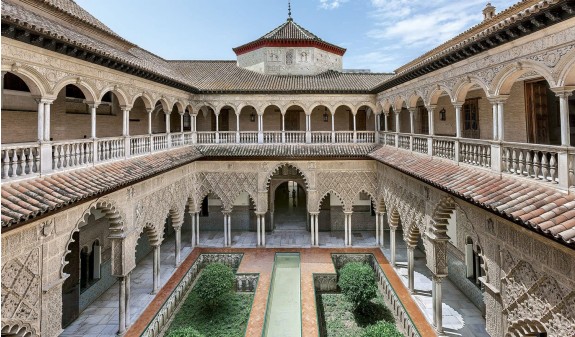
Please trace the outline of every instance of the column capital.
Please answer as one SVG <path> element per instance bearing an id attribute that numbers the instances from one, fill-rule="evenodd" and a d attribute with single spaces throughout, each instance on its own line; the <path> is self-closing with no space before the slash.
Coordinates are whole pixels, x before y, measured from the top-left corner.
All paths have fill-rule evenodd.
<path id="1" fill-rule="evenodd" d="M 86 102 L 87 105 L 91 108 L 98 108 L 101 102 L 97 102 L 93 101 L 95 102 Z"/>
<path id="2" fill-rule="evenodd" d="M 53 98 L 49 98 L 37 97 L 33 99 L 39 104 L 41 103 L 48 104 L 54 104 L 52 103 L 56 100 Z"/>
<path id="3" fill-rule="evenodd" d="M 454 107 L 454 108 L 458 109 L 457 108 L 461 109 L 464 104 L 463 102 L 452 102 L 452 103 Z"/>
<path id="4" fill-rule="evenodd" d="M 267 212 L 254 212 L 256 215 L 261 216 L 265 216 Z"/>
<path id="5" fill-rule="evenodd" d="M 432 280 L 437 283 L 441 283 L 446 276 L 447 278 L 447 275 L 436 275 L 432 274 Z"/>
<path id="6" fill-rule="evenodd" d="M 150 114 L 155 110 L 152 108 L 147 108 L 146 110 L 148 114 Z"/>
<path id="7" fill-rule="evenodd" d="M 132 108 L 132 106 L 126 105 L 121 105 L 120 108 L 122 111 L 127 111 L 125 110 L 130 111 Z"/>
<path id="8" fill-rule="evenodd" d="M 558 98 L 559 97 L 562 98 L 566 98 L 572 95 L 575 90 L 575 86 L 563 86 L 565 87 L 560 87 L 550 88 L 550 90 L 554 92 Z"/>
<path id="9" fill-rule="evenodd" d="M 408 110 L 411 114 L 416 114 L 414 113 L 418 110 L 417 109 L 416 107 L 409 107 Z"/>
<path id="10" fill-rule="evenodd" d="M 313 211 L 312 213 L 310 210 L 309 214 L 312 215 L 318 215 L 321 213 L 319 212 Z"/>
<path id="11" fill-rule="evenodd" d="M 347 215 L 349 214 L 350 215 L 354 212 L 352 211 L 344 211 L 343 213 Z"/>
<path id="12" fill-rule="evenodd" d="M 426 105 L 425 107 L 428 111 L 429 113 L 433 113 L 437 106 L 436 104 L 428 104 L 430 105 Z"/>
<path id="13" fill-rule="evenodd" d="M 505 103 L 505 102 L 509 97 L 509 95 L 498 95 L 496 96 L 492 96 L 487 98 L 490 103 L 493 104 Z"/>

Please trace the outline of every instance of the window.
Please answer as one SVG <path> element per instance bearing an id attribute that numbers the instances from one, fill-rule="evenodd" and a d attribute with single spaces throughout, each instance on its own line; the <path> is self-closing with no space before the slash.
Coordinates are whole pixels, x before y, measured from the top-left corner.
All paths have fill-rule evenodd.
<path id="1" fill-rule="evenodd" d="M 478 139 L 480 135 L 479 132 L 479 107 L 478 103 L 480 98 L 472 98 L 470 99 L 466 99 L 462 107 L 463 117 L 464 123 L 462 132 L 462 136 L 466 138 L 473 138 Z"/>

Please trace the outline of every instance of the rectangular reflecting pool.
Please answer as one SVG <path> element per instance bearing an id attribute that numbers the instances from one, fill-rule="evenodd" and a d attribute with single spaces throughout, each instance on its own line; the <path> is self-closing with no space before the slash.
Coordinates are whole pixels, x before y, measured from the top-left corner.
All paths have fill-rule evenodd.
<path id="1" fill-rule="evenodd" d="M 275 257 L 269 296 L 266 312 L 265 326 L 263 332 L 263 336 L 268 337 L 301 337 L 302 333 L 301 328 L 301 306 L 300 263 L 300 257 L 299 253 L 277 253 Z"/>

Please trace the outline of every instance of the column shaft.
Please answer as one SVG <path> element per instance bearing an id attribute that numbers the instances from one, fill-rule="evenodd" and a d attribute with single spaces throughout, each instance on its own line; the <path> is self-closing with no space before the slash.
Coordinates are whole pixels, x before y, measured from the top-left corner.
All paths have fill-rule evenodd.
<path id="1" fill-rule="evenodd" d="M 459 138 L 461 137 L 461 131 L 462 127 L 461 122 L 461 113 L 462 105 L 460 104 L 455 104 L 456 120 L 456 137 Z"/>
<path id="2" fill-rule="evenodd" d="M 498 136 L 498 107 L 497 103 L 492 103 L 492 120 L 493 126 L 492 131 L 493 135 L 492 139 L 495 141 L 499 139 Z"/>
<path id="3" fill-rule="evenodd" d="M 504 141 L 505 140 L 504 117 L 504 107 L 503 102 L 498 102 L 498 136 L 500 141 Z"/>
<path id="4" fill-rule="evenodd" d="M 309 215 L 311 219 L 310 229 L 311 245 L 314 246 L 315 244 L 315 232 L 314 219 L 314 215 L 310 213 Z"/>
<path id="5" fill-rule="evenodd" d="M 126 328 L 130 326 L 131 322 L 131 310 L 130 306 L 131 294 L 131 272 L 126 275 L 125 280 L 125 301 L 126 325 L 125 323 Z"/>
<path id="6" fill-rule="evenodd" d="M 95 105 L 90 105 L 91 115 L 91 138 L 94 139 L 96 138 L 96 112 L 97 106 Z"/>
<path id="7" fill-rule="evenodd" d="M 191 247 L 194 248 L 196 243 L 195 237 L 196 233 L 194 232 L 196 232 L 195 218 L 196 218 L 195 213 L 192 213 L 191 216 Z"/>
<path id="8" fill-rule="evenodd" d="M 153 290 L 152 294 L 156 294 L 159 291 L 160 287 L 160 270 L 159 272 L 160 266 L 160 246 L 159 244 L 156 246 L 154 246 L 153 265 Z"/>
<path id="9" fill-rule="evenodd" d="M 125 282 L 125 278 L 121 275 L 119 278 L 118 276 L 119 294 L 119 323 L 118 334 L 121 335 L 126 331 L 126 311 L 125 304 L 126 306 Z"/>
<path id="10" fill-rule="evenodd" d="M 560 106 L 560 118 L 561 140 L 561 146 L 570 146 L 570 132 L 569 109 L 569 102 L 568 100 L 569 94 L 559 94 Z"/>
<path id="11" fill-rule="evenodd" d="M 380 240 L 379 230 L 380 224 L 379 225 L 380 213 L 378 212 L 376 212 L 375 216 L 376 216 L 375 220 L 376 234 L 376 245 L 380 246 L 379 245 L 380 243 L 379 239 Z"/>
<path id="12" fill-rule="evenodd" d="M 266 244 L 266 235 L 265 218 L 265 212 L 262 216 L 262 246 L 265 246 Z"/>
<path id="13" fill-rule="evenodd" d="M 441 333 L 443 332 L 442 319 L 442 278 L 433 276 L 432 285 L 432 298 L 434 306 L 433 305 L 434 317 L 434 321 L 437 332 Z"/>
<path id="14" fill-rule="evenodd" d="M 168 113 L 166 113 L 165 116 L 166 133 L 169 134 L 171 133 L 170 116 L 170 114 Z"/>
<path id="15" fill-rule="evenodd" d="M 345 241 L 344 245 L 347 246 L 348 242 L 348 218 L 347 213 L 344 213 L 344 241 Z"/>
<path id="16" fill-rule="evenodd" d="M 224 219 L 224 246 L 227 247 L 228 245 L 228 232 L 227 225 L 228 227 L 227 220 L 227 216 L 224 212 L 223 221 Z"/>
<path id="17" fill-rule="evenodd" d="M 257 246 L 261 246 L 261 215 L 259 214 L 256 215 L 257 221 Z"/>
<path id="18" fill-rule="evenodd" d="M 176 267 L 180 264 L 181 260 L 181 227 L 177 227 L 175 230 L 175 265 Z"/>
<path id="19" fill-rule="evenodd" d="M 148 134 L 152 135 L 152 111 L 151 108 L 148 112 Z"/>
<path id="20" fill-rule="evenodd" d="M 228 214 L 228 240 L 229 246 L 232 246 L 232 242 L 231 229 L 231 216 L 232 215 Z"/>
<path id="21" fill-rule="evenodd" d="M 390 241 L 391 259 L 390 263 L 391 261 L 392 266 L 395 266 L 396 264 L 396 238 L 395 233 L 396 231 L 394 227 L 390 228 Z"/>
<path id="22" fill-rule="evenodd" d="M 414 247 L 407 246 L 408 270 L 408 288 L 411 294 L 415 293 L 414 292 Z"/>
<path id="23" fill-rule="evenodd" d="M 48 102 L 44 104 L 44 140 L 46 141 L 50 141 L 51 139 L 51 106 L 52 102 Z"/>
<path id="24" fill-rule="evenodd" d="M 196 215 L 196 245 L 199 245 L 200 243 L 200 221 L 199 212 L 197 212 Z"/>
<path id="25" fill-rule="evenodd" d="M 38 135 L 38 141 L 40 142 L 44 141 L 44 108 L 45 104 L 42 100 L 38 100 L 38 106 L 37 110 L 38 114 L 38 131 L 37 129 Z"/>

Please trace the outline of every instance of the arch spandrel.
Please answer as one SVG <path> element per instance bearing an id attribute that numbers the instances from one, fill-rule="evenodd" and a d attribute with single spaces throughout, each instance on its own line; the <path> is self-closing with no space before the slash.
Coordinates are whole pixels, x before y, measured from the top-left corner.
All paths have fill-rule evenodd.
<path id="1" fill-rule="evenodd" d="M 87 102 L 98 102 L 97 97 L 96 90 L 86 81 L 79 77 L 74 77 L 70 76 L 60 80 L 57 84 L 55 84 L 51 91 L 55 96 L 68 85 L 73 85 L 77 87 L 81 90 L 85 97 Z"/>
<path id="2" fill-rule="evenodd" d="M 102 101 L 103 96 L 107 93 L 110 92 L 114 94 L 118 100 L 119 105 L 122 106 L 132 105 L 133 107 L 133 101 L 131 105 L 127 95 L 121 87 L 115 86 L 110 85 L 105 87 L 97 93 L 97 101 Z"/>
<path id="3" fill-rule="evenodd" d="M 491 90 L 495 96 L 505 95 L 509 95 L 513 85 L 523 74 L 530 72 L 534 72 L 541 76 L 549 83 L 550 87 L 556 87 L 556 82 L 548 68 L 540 63 L 528 60 L 522 60 L 521 62 L 517 62 L 508 65 L 501 69 L 492 81 Z"/>
<path id="4" fill-rule="evenodd" d="M 17 64 L 13 64 L 13 65 L 5 70 L 3 70 L 11 73 L 18 77 L 25 82 L 33 96 L 42 97 L 48 96 L 50 86 L 43 76 L 35 69 L 31 67 Z"/>

